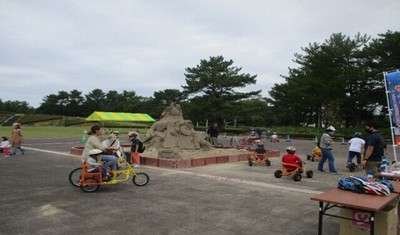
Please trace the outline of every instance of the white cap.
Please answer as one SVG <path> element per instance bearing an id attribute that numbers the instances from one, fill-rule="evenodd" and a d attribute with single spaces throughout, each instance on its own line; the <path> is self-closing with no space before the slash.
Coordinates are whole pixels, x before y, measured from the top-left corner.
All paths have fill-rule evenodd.
<path id="1" fill-rule="evenodd" d="M 332 125 L 326 128 L 328 129 L 325 130 L 329 131 L 333 131 L 331 132 L 336 131 L 336 130 Z"/>

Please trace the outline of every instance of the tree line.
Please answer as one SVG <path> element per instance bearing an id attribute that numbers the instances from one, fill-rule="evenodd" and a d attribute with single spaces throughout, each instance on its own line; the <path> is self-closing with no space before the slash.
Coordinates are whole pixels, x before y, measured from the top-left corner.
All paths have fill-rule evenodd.
<path id="1" fill-rule="evenodd" d="M 147 113 L 157 119 L 166 106 L 173 102 L 181 104 L 186 119 L 204 124 L 206 120 L 223 124 L 235 122 L 250 126 L 297 125 L 314 125 L 319 127 L 329 125 L 352 127 L 360 126 L 365 120 L 374 119 L 387 123 L 387 112 L 383 73 L 399 69 L 400 65 L 400 32 L 387 31 L 376 38 L 359 34 L 352 37 L 338 33 L 334 33 L 322 43 L 311 43 L 306 47 L 301 48 L 301 53 L 296 53 L 293 60 L 298 67 L 290 68 L 287 75 L 279 75 L 286 79 L 284 83 L 274 85 L 269 92 L 269 97 L 261 97 L 261 90 L 240 93 L 239 89 L 256 83 L 257 76 L 242 72 L 242 68 L 234 65 L 234 60 L 225 60 L 223 56 L 217 56 L 201 60 L 198 66 L 185 68 L 185 80 L 186 84 L 176 89 L 169 89 L 154 92 L 152 97 L 139 96 L 133 91 L 118 92 L 114 90 L 106 91 L 95 89 L 84 95 L 80 90 L 63 91 L 45 96 L 40 106 L 34 110 L 26 101 L 0 101 L 0 110 L 19 113 L 35 113 L 85 117 L 94 111 L 127 112 Z"/>

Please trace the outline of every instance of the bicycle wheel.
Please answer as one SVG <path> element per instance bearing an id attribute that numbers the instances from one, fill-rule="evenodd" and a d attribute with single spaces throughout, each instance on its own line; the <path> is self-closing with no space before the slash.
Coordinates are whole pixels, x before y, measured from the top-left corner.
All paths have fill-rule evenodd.
<path id="1" fill-rule="evenodd" d="M 80 187 L 80 185 L 82 177 L 82 167 L 79 167 L 75 169 L 70 172 L 69 177 L 69 181 L 72 185 L 76 187 Z"/>
<path id="2" fill-rule="evenodd" d="M 98 180 L 92 177 L 85 179 L 85 184 L 81 184 L 80 187 L 81 187 L 82 191 L 90 193 L 93 192 L 97 191 L 100 185 Z"/>
<path id="3" fill-rule="evenodd" d="M 132 182 L 137 186 L 142 186 L 146 185 L 149 181 L 149 176 L 145 173 L 137 173 L 137 177 L 136 175 L 133 175 Z"/>

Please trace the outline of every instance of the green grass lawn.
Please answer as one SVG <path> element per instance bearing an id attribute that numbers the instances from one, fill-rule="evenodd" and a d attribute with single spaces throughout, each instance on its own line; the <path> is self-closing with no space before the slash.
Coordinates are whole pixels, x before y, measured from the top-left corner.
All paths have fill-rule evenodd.
<path id="1" fill-rule="evenodd" d="M 90 126 L 84 126 L 62 127 L 42 127 L 26 126 L 22 126 L 22 130 L 23 132 L 24 138 L 51 138 L 74 137 L 82 137 L 85 131 L 90 132 Z M 12 127 L 8 126 L 9 127 L 0 127 L 0 136 L 11 136 Z M 114 128 L 111 130 L 116 130 L 120 132 L 120 136 L 127 136 L 129 131 L 137 131 L 137 129 L 127 128 Z M 138 129 L 140 134 L 145 134 L 147 130 L 143 129 Z M 105 127 L 105 135 L 109 134 L 109 129 Z"/>

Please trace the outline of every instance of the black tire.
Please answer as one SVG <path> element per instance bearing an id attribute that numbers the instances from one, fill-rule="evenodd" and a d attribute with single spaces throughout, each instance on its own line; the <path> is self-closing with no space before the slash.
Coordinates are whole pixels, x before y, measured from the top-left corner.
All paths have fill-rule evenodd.
<path id="1" fill-rule="evenodd" d="M 277 170 L 274 172 L 274 176 L 277 178 L 281 178 L 282 176 L 282 171 L 281 170 Z"/>
<path id="2" fill-rule="evenodd" d="M 146 186 L 144 185 L 148 184 L 149 180 L 149 176 L 145 173 L 137 173 L 137 177 L 136 175 L 133 175 L 132 182 L 137 186 Z"/>
<path id="3" fill-rule="evenodd" d="M 313 176 L 313 171 L 312 170 L 308 170 L 307 172 L 306 170 L 306 174 L 307 178 L 312 178 Z"/>
<path id="4" fill-rule="evenodd" d="M 266 162 L 266 166 L 271 166 L 271 161 L 267 159 Z"/>
<path id="5" fill-rule="evenodd" d="M 86 184 L 81 184 L 80 186 L 82 190 L 83 191 L 89 193 L 96 192 L 100 186 L 98 183 L 100 182 L 96 179 L 92 177 L 85 179 L 85 183 L 86 182 L 92 183 L 90 185 Z"/>
<path id="6" fill-rule="evenodd" d="M 307 160 L 310 160 L 311 158 L 311 156 L 309 155 L 307 155 Z"/>
<path id="7" fill-rule="evenodd" d="M 300 181 L 302 177 L 300 173 L 295 173 L 295 175 L 294 173 L 292 177 L 294 181 Z"/>
<path id="8" fill-rule="evenodd" d="M 71 171 L 69 175 L 69 181 L 72 185 L 76 187 L 80 187 L 80 185 L 82 177 L 82 167 L 78 167 L 80 168 L 77 168 Z"/>
<path id="9" fill-rule="evenodd" d="M 250 167 L 254 164 L 253 163 L 251 158 L 248 158 L 248 164 Z"/>
<path id="10" fill-rule="evenodd" d="M 354 172 L 355 170 L 354 164 L 353 166 L 352 164 L 349 168 L 350 173 L 351 172 Z"/>

